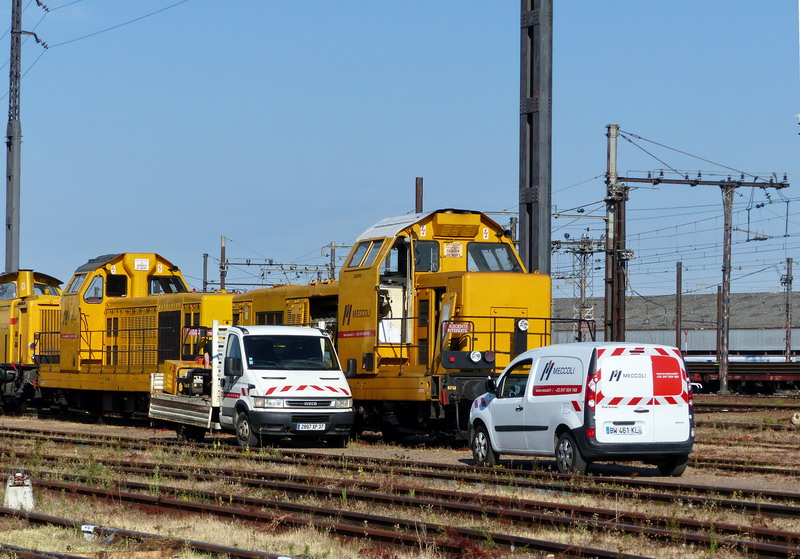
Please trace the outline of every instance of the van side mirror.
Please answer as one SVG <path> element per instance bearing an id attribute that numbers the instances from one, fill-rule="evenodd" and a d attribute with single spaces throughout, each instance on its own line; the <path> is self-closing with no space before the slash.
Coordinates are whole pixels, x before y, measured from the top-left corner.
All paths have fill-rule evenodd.
<path id="1" fill-rule="evenodd" d="M 357 360 L 354 358 L 349 358 L 347 361 L 347 365 L 345 373 L 345 377 L 350 378 L 355 376 L 357 372 Z"/>
<path id="2" fill-rule="evenodd" d="M 237 357 L 225 357 L 224 364 L 224 372 L 225 376 L 230 376 L 237 377 L 242 376 L 243 373 L 242 362 L 241 358 Z"/>
<path id="3" fill-rule="evenodd" d="M 487 378 L 485 382 L 485 387 L 487 392 L 494 393 L 496 389 L 496 383 L 494 378 Z"/>

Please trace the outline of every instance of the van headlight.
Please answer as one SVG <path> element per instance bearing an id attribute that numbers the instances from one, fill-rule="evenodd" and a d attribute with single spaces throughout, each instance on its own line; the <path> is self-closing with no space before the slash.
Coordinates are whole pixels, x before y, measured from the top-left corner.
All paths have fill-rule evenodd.
<path id="1" fill-rule="evenodd" d="M 253 397 L 253 404 L 254 408 L 281 408 L 285 407 L 285 399 L 280 398 Z"/>
<path id="2" fill-rule="evenodd" d="M 351 398 L 346 398 L 348 399 L 334 399 L 333 402 L 333 407 L 336 408 L 351 408 L 353 404 L 351 403 L 353 402 Z"/>

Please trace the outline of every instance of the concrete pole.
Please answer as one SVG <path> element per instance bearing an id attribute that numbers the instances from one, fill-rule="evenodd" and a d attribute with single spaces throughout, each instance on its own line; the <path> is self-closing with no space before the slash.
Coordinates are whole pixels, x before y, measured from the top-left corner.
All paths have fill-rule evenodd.
<path id="1" fill-rule="evenodd" d="M 221 252 L 219 268 L 220 278 L 220 290 L 225 290 L 225 281 L 227 273 L 226 252 L 226 236 L 223 235 L 221 238 Z"/>
<path id="2" fill-rule="evenodd" d="M 676 318 L 675 345 L 679 350 L 681 347 L 682 316 L 682 262 L 676 262 Z"/>
<path id="3" fill-rule="evenodd" d="M 528 272 L 537 271 L 544 274 L 551 274 L 551 203 L 552 127 L 552 53 L 553 31 L 553 0 L 521 0 L 520 83 L 520 156 L 519 179 L 519 253 Z"/>
<path id="4" fill-rule="evenodd" d="M 9 106 L 9 118 L 7 126 L 7 168 L 6 201 L 6 245 L 5 272 L 12 272 L 19 269 L 20 224 L 20 208 L 21 128 L 20 118 L 21 40 L 22 4 L 21 0 L 13 0 L 12 9 L 12 26 L 10 38 L 11 48 L 10 71 Z"/>
<path id="5" fill-rule="evenodd" d="M 790 363 L 792 355 L 792 293 L 793 273 L 792 271 L 793 259 L 788 257 L 786 261 L 787 271 L 782 283 L 786 286 L 786 322 L 785 326 L 786 330 L 785 337 L 785 361 Z"/>
<path id="6" fill-rule="evenodd" d="M 722 277 L 721 310 L 720 353 L 719 369 L 720 383 L 719 394 L 725 395 L 730 394 L 728 383 L 729 345 L 730 310 L 731 253 L 732 249 L 732 216 L 733 194 L 736 187 L 734 183 L 728 182 L 722 184 L 724 204 L 724 232 Z"/>

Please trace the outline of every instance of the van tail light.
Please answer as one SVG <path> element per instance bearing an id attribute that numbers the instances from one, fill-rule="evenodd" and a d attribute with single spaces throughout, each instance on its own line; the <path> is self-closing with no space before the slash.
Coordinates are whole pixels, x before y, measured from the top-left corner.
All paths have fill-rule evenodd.
<path id="1" fill-rule="evenodd" d="M 597 438 L 596 437 L 596 435 L 595 428 L 587 428 L 585 431 L 587 437 L 591 439 Z"/>
<path id="2" fill-rule="evenodd" d="M 586 395 L 586 404 L 588 409 L 593 412 L 595 411 L 596 401 L 596 391 L 597 383 L 596 376 L 594 372 L 590 372 L 587 376 Z"/>

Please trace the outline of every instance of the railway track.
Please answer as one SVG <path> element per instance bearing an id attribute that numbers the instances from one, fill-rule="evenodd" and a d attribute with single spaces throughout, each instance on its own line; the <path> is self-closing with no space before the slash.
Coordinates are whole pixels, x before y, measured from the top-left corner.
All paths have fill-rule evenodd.
<path id="1" fill-rule="evenodd" d="M 101 499 L 123 498 L 143 506 L 163 506 L 192 513 L 227 515 L 254 522 L 276 522 L 275 511 L 291 525 L 313 525 L 323 531 L 357 539 L 365 524 L 378 530 L 371 538 L 389 545 L 419 545 L 420 534 L 426 534 L 425 544 L 455 555 L 465 544 L 479 546 L 489 541 L 508 550 L 522 548 L 561 554 L 569 547 L 574 556 L 601 556 L 593 546 L 581 550 L 536 538 L 519 536 L 521 528 L 544 525 L 568 531 L 583 530 L 639 535 L 671 546 L 680 541 L 699 546 L 723 545 L 749 556 L 780 557 L 799 555 L 796 531 L 768 530 L 732 523 L 704 522 L 688 518 L 582 505 L 488 495 L 482 488 L 493 487 L 557 495 L 561 501 L 577 494 L 624 503 L 675 503 L 701 510 L 744 512 L 755 518 L 800 518 L 800 494 L 774 491 L 747 492 L 684 484 L 622 478 L 586 478 L 504 468 L 482 469 L 396 460 L 389 463 L 362 457 L 344 457 L 304 451 L 251 451 L 227 450 L 219 445 L 191 446 L 192 460 L 176 454 L 170 467 L 161 462 L 90 457 L 92 448 L 116 449 L 131 457 L 149 451 L 185 453 L 188 446 L 167 441 L 152 442 L 124 438 L 76 437 L 53 433 L 12 433 L 0 431 L 0 436 L 25 440 L 36 449 L 15 452 L 13 461 L 29 459 L 39 464 L 37 485 L 55 492 L 69 492 Z M 487 519 L 495 525 L 514 527 L 506 531 L 486 530 L 443 533 L 436 522 L 419 523 L 419 510 L 435 511 L 448 517 Z M 58 473 L 53 467 L 67 459 L 72 470 L 100 466 L 111 469 L 114 479 L 142 478 L 146 481 L 119 481 L 113 488 L 93 486 L 91 476 Z M 407 512 L 402 515 L 370 515 L 344 510 L 343 502 L 387 506 Z M 204 492 L 194 491 L 192 500 L 178 498 L 187 488 L 165 484 L 167 480 L 200 482 L 229 489 Z M 254 469 L 214 468 L 198 464 L 239 457 L 255 463 Z M 44 451 L 45 441 L 73 449 L 70 457 Z M 455 491 L 433 488 L 431 481 L 468 488 Z M 326 476 L 298 473 L 309 469 L 334 471 L 336 475 Z M 312 505 L 307 510 L 301 502 L 312 498 L 337 505 Z M 152 495 L 154 483 L 146 478 L 158 474 L 158 495 Z M 86 459 L 76 457 L 75 448 L 86 448 Z M 237 512 L 216 508 L 223 501 Z M 255 492 L 269 494 L 269 498 L 245 496 Z M 407 536 L 396 535 L 400 525 Z M 2 463 L 10 463 L 10 457 L 3 455 Z M 276 467 L 290 470 L 282 474 Z"/>

